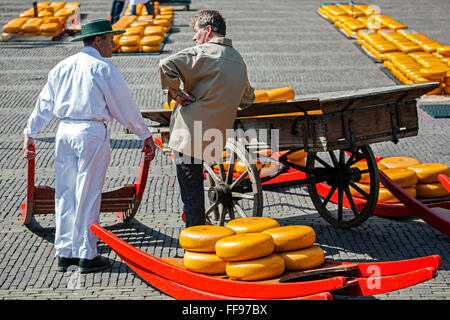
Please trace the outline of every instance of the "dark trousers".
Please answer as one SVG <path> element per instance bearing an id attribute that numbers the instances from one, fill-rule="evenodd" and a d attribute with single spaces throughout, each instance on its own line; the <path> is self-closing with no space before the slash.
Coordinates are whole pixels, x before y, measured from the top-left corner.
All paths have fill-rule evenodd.
<path id="1" fill-rule="evenodd" d="M 111 23 L 113 24 L 119 20 L 120 19 L 120 15 L 123 9 L 125 1 L 124 0 L 118 1 L 119 0 L 114 0 L 112 5 L 111 12 Z"/>
<path id="2" fill-rule="evenodd" d="M 196 159 L 178 154 L 175 154 L 175 161 L 178 181 L 180 188 L 181 197 L 183 204 L 183 209 L 186 219 L 186 227 L 205 224 L 205 207 L 204 186 L 203 165 L 201 161 Z"/>
<path id="3" fill-rule="evenodd" d="M 148 14 L 154 16 L 154 8 L 153 1 L 148 1 L 148 2 L 144 4 L 147 10 Z M 130 12 L 131 15 L 136 15 L 136 5 L 131 5 Z"/>

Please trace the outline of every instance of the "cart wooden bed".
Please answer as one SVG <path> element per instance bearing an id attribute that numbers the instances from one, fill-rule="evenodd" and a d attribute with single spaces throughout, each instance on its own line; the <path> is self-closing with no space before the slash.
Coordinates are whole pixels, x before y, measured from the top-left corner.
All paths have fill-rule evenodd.
<path id="1" fill-rule="evenodd" d="M 270 131 L 268 141 L 250 141 L 244 137 L 238 136 L 226 143 L 226 157 L 218 163 L 204 163 L 205 176 L 208 181 L 207 188 L 209 203 L 206 209 L 207 220 L 211 215 L 223 225 L 226 218 L 233 219 L 237 216 L 261 216 L 263 209 L 263 185 L 294 168 L 305 173 L 305 178 L 296 182 L 306 185 L 313 204 L 321 216 L 333 226 L 341 228 L 350 228 L 359 225 L 368 219 L 377 205 L 380 178 L 375 158 L 369 144 L 387 141 L 397 143 L 400 139 L 418 135 L 417 99 L 437 87 L 440 83 L 427 83 L 348 91 L 324 93 L 313 96 L 297 97 L 293 100 L 254 104 L 245 110 L 239 110 L 233 129 L 241 129 L 241 133 L 253 129 Z M 142 110 L 143 116 L 157 123 L 152 128 L 153 132 L 160 135 L 163 150 L 168 150 L 167 145 L 169 138 L 169 124 L 172 110 Z M 277 159 L 266 157 L 258 152 L 273 139 L 272 132 L 276 132 L 279 150 L 291 150 Z M 305 167 L 287 161 L 287 155 L 302 149 L 308 153 Z M 278 169 L 270 175 L 261 175 L 261 171 L 264 167 L 258 169 L 255 163 L 255 159 L 276 165 Z M 355 184 L 365 172 L 370 175 L 370 192 L 366 193 Z M 244 163 L 246 170 L 241 174 L 233 173 L 235 160 Z M 349 188 L 355 189 L 364 196 L 365 201 L 356 203 Z M 359 161 L 367 161 L 368 169 L 362 171 L 351 166 Z M 319 187 L 325 183 L 331 188 L 325 196 Z M 329 200 L 337 194 L 336 202 Z"/>

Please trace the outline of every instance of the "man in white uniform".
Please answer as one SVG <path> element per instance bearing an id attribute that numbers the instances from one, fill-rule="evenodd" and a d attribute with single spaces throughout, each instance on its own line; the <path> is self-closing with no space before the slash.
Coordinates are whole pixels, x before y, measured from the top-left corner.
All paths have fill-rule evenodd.
<path id="1" fill-rule="evenodd" d="M 34 146 L 34 138 L 39 131 L 46 126 L 53 117 L 60 119 L 55 141 L 55 248 L 58 259 L 58 270 L 64 272 L 69 265 L 77 264 L 81 273 L 99 271 L 109 267 L 109 261 L 101 259 L 97 251 L 97 238 L 90 230 L 91 225 L 99 222 L 99 215 L 102 189 L 110 159 L 110 141 L 106 123 L 114 119 L 136 134 L 150 150 L 145 156 L 149 161 L 155 157 L 155 148 L 152 136 L 142 117 L 139 109 L 118 69 L 106 58 L 111 57 L 114 46 L 113 36 L 125 30 L 113 30 L 109 20 L 101 19 L 91 21 L 82 26 L 82 36 L 71 41 L 83 40 L 84 44 L 82 51 L 63 60 L 49 72 L 48 80 L 39 96 L 34 110 L 28 120 L 24 133 L 24 156 L 29 159 L 35 157 Z"/>

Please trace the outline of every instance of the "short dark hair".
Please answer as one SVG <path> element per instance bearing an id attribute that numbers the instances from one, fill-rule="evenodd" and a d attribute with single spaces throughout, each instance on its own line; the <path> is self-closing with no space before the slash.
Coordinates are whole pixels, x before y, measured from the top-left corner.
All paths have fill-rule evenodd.
<path id="1" fill-rule="evenodd" d="M 92 45 L 95 40 L 96 37 L 99 36 L 102 38 L 100 39 L 104 39 L 106 38 L 106 34 L 101 34 L 103 35 L 95 35 L 84 38 L 83 41 L 84 46 L 87 46 Z"/>
<path id="2" fill-rule="evenodd" d="M 225 36 L 226 34 L 226 21 L 218 11 L 212 10 L 202 10 L 197 14 L 190 19 L 189 23 L 191 27 L 194 27 L 197 22 L 200 28 L 204 28 L 209 25 L 211 26 L 213 32 Z"/>

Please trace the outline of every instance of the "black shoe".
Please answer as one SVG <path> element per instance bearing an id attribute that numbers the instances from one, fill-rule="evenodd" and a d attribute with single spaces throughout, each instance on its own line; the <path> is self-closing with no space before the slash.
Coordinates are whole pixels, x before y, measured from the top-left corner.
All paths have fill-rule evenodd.
<path id="1" fill-rule="evenodd" d="M 107 260 L 102 260 L 99 255 L 96 258 L 92 259 L 80 259 L 79 264 L 79 272 L 82 273 L 89 273 L 103 270 L 109 268 L 111 265 L 109 261 Z"/>
<path id="2" fill-rule="evenodd" d="M 79 258 L 72 258 L 58 257 L 58 271 L 61 272 L 66 272 L 68 267 L 72 265 L 78 265 L 79 263 Z"/>

